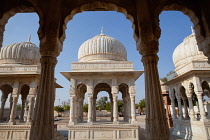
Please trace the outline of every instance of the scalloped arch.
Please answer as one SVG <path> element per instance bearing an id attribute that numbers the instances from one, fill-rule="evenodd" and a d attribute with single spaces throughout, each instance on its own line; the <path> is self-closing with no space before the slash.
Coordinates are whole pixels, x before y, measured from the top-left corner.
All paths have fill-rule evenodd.
<path id="1" fill-rule="evenodd" d="M 127 10 L 122 7 L 115 5 L 117 4 L 103 2 L 97 1 L 98 2 L 94 2 L 81 5 L 81 6 L 74 9 L 73 9 L 69 15 L 65 17 L 63 28 L 64 31 L 66 28 L 67 23 L 72 19 L 73 19 L 74 15 L 77 15 L 75 14 L 80 13 L 84 11 L 97 11 L 97 9 L 104 9 L 108 11 L 114 11 L 119 12 L 125 15 L 126 19 L 127 19 L 131 22 L 133 30 L 134 30 L 133 35 L 133 36 L 135 40 L 136 41 L 137 41 L 139 37 L 138 36 L 135 31 L 136 29 L 136 27 L 134 23 L 134 19 L 133 16 L 128 13 Z M 63 35 L 61 38 L 61 40 L 64 40 L 65 38 L 65 31 Z"/>

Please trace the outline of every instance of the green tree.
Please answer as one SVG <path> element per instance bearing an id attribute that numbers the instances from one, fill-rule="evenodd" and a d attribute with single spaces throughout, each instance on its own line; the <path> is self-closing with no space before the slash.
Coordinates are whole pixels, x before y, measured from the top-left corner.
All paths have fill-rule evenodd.
<path id="1" fill-rule="evenodd" d="M 61 115 L 60 113 L 65 111 L 64 110 L 63 106 L 55 106 L 54 109 L 58 114 L 58 116 L 62 116 Z"/>
<path id="2" fill-rule="evenodd" d="M 111 104 L 112 103 L 108 102 L 107 101 L 105 110 L 110 112 L 111 110 Z"/>
<path id="3" fill-rule="evenodd" d="M 146 104 L 145 99 L 142 99 L 141 101 L 140 99 L 139 106 L 141 109 L 142 111 L 146 106 Z"/>
<path id="4" fill-rule="evenodd" d="M 88 112 L 88 104 L 86 102 L 83 107 L 83 112 Z"/>
<path id="5" fill-rule="evenodd" d="M 64 110 L 70 110 L 70 105 L 65 105 L 67 104 L 63 105 Z"/>
<path id="6" fill-rule="evenodd" d="M 19 102 L 17 105 L 17 110 L 19 110 L 23 107 L 22 106 Z"/>
<path id="7" fill-rule="evenodd" d="M 169 80 L 165 77 L 160 79 L 163 83 L 164 83 L 168 81 Z"/>
<path id="8" fill-rule="evenodd" d="M 98 100 L 96 104 L 97 104 L 97 108 L 100 110 L 105 110 L 106 108 L 106 106 L 108 98 L 104 96 L 105 97 L 102 97 Z"/>
<path id="9" fill-rule="evenodd" d="M 123 101 L 122 100 L 118 100 L 118 112 L 122 112 L 123 108 Z"/>

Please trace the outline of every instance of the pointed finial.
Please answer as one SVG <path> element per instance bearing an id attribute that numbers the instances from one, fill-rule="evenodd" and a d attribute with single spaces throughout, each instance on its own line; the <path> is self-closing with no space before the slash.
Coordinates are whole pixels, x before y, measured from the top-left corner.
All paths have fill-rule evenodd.
<path id="1" fill-rule="evenodd" d="M 102 25 L 101 31 L 101 35 L 104 35 L 104 29 Z"/>
<path id="2" fill-rule="evenodd" d="M 195 34 L 193 27 L 191 26 L 192 35 L 193 34 Z"/>
<path id="3" fill-rule="evenodd" d="M 28 41 L 29 43 L 31 39 L 31 34 L 29 34 Z"/>

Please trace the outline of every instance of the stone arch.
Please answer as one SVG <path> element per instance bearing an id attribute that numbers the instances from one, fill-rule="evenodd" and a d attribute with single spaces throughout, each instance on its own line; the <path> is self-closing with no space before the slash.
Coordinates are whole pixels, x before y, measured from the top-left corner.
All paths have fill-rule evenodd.
<path id="1" fill-rule="evenodd" d="M 204 80 L 204 82 L 203 80 L 201 84 L 203 92 L 203 96 L 208 96 L 206 97 L 210 98 L 210 88 L 208 82 Z"/>
<path id="2" fill-rule="evenodd" d="M 87 3 L 80 6 L 72 10 L 71 13 L 66 16 L 64 20 L 63 29 L 63 33 L 61 37 L 60 38 L 63 42 L 65 38 L 65 31 L 67 23 L 78 13 L 82 13 L 84 11 L 103 11 L 101 10 L 108 11 L 114 11 L 119 12 L 125 15 L 126 19 L 127 19 L 131 22 L 134 32 L 133 36 L 136 42 L 137 42 L 138 38 L 138 29 L 135 24 L 138 21 L 135 21 L 134 17 L 130 14 L 128 12 L 125 8 L 119 6 L 113 3 L 101 2 L 102 1 L 97 1 L 95 2 Z"/>
<path id="3" fill-rule="evenodd" d="M 20 13 L 31 12 L 35 12 L 34 8 L 29 6 L 21 5 L 19 6 L 18 6 L 9 10 L 5 12 L 3 13 L 5 14 L 0 15 L 0 47 L 2 47 L 3 40 L 3 36 L 5 28 L 5 26 L 10 18 L 14 16 L 15 14 Z"/>
<path id="4" fill-rule="evenodd" d="M 76 94 L 76 96 L 80 97 L 84 99 L 84 95 L 87 91 L 87 86 L 85 84 L 81 83 L 77 85 Z"/>
<path id="5" fill-rule="evenodd" d="M 196 34 L 196 38 L 198 46 L 198 49 L 204 53 L 208 58 L 209 56 L 209 63 L 210 61 L 210 50 L 208 46 L 210 42 L 209 39 L 208 35 L 209 33 L 208 29 L 205 26 L 205 24 L 202 17 L 202 13 L 201 12 L 197 12 L 199 11 L 193 7 L 190 7 L 190 4 L 184 3 L 186 5 L 182 5 L 177 3 L 172 3 L 168 2 L 170 3 L 166 3 L 162 10 L 163 11 L 179 11 L 183 13 L 185 15 L 189 17 L 194 26 L 195 34 Z M 186 6 L 187 5 L 189 6 Z"/>
<path id="6" fill-rule="evenodd" d="M 197 41 L 199 42 L 200 38 L 204 38 L 204 33 L 203 35 L 204 30 L 201 19 L 198 18 L 199 16 L 195 11 L 189 8 L 179 4 L 166 4 L 163 9 L 163 11 L 179 11 L 183 13 L 185 15 L 189 17 L 191 21 L 194 25 L 194 27 L 196 34 Z"/>
<path id="7" fill-rule="evenodd" d="M 181 97 L 183 98 L 187 98 L 186 94 L 186 90 L 184 86 L 181 86 L 180 89 Z"/>
<path id="8" fill-rule="evenodd" d="M 129 87 L 128 84 L 124 83 L 120 83 L 122 84 L 119 84 L 119 90 L 122 94 L 122 97 L 127 97 L 125 96 L 130 95 L 129 91 Z"/>

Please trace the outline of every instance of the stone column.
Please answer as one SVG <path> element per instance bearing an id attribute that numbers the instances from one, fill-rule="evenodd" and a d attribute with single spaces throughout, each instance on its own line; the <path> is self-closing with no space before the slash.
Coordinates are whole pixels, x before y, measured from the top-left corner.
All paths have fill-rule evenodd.
<path id="1" fill-rule="evenodd" d="M 83 108 L 84 102 L 84 98 L 82 98 L 81 101 L 81 122 L 83 122 L 83 116 L 84 118 L 83 113 Z"/>
<path id="2" fill-rule="evenodd" d="M 24 117 L 23 119 L 24 115 L 25 108 L 26 102 L 26 98 L 25 97 L 23 98 L 22 96 L 22 105 L 21 109 L 20 120 L 18 121 L 23 122 L 24 122 Z"/>
<path id="3" fill-rule="evenodd" d="M 180 120 L 181 120 L 185 119 L 183 117 L 182 107 L 181 102 L 181 97 L 178 96 L 177 98 L 178 104 L 178 110 L 179 114 L 178 115 Z"/>
<path id="4" fill-rule="evenodd" d="M 117 100 L 118 96 L 117 95 L 113 95 L 113 124 L 119 124 L 118 115 L 118 104 Z"/>
<path id="5" fill-rule="evenodd" d="M 34 100 L 35 102 L 34 98 L 36 98 L 32 95 L 30 95 L 29 100 L 29 108 L 27 118 L 26 124 L 29 125 L 31 124 L 33 114 L 34 108 Z"/>
<path id="6" fill-rule="evenodd" d="M 141 54 L 143 55 L 142 57 L 142 61 L 144 65 L 145 84 L 146 112 L 146 126 L 147 140 L 168 140 L 169 138 L 169 130 L 167 122 L 163 100 L 159 78 L 158 70 L 157 66 L 158 58 L 155 51 L 154 53 L 153 50 L 144 50 L 145 52 L 142 50 Z M 143 44 L 148 46 L 143 46 L 142 45 L 143 49 L 149 48 L 154 48 L 158 46 L 158 45 L 158 42 L 153 41 L 152 43 L 150 42 L 147 44 Z M 144 42 L 142 43 L 146 43 L 148 42 Z M 157 46 L 155 46 L 153 45 L 157 45 Z"/>
<path id="7" fill-rule="evenodd" d="M 76 97 L 72 96 L 70 98 L 70 116 L 69 125 L 75 125 L 74 116 L 74 112 L 75 106 L 74 108 L 75 103 L 74 105 L 75 100 L 74 102 L 75 98 Z"/>
<path id="8" fill-rule="evenodd" d="M 135 95 L 132 95 L 130 96 L 131 100 L 131 124 L 136 124 L 137 123 L 136 116 L 135 102 Z"/>
<path id="9" fill-rule="evenodd" d="M 169 96 L 171 100 L 172 110 L 172 115 L 173 119 L 177 119 L 177 116 L 175 108 L 175 96 L 172 94 L 170 88 L 169 91 L 170 89 L 169 93 L 170 91 L 169 95 L 171 96 Z"/>
<path id="10" fill-rule="evenodd" d="M 196 120 L 195 115 L 194 108 L 192 100 L 192 95 L 191 94 L 187 94 L 188 101 L 189 105 L 189 111 L 190 119 L 191 121 L 195 121 Z"/>
<path id="11" fill-rule="evenodd" d="M 199 120 L 204 122 L 208 121 L 206 117 L 206 114 L 204 109 L 203 100 L 202 92 L 195 92 L 196 96 L 197 95 L 199 107 L 201 117 L 202 118 Z"/>
<path id="12" fill-rule="evenodd" d="M 0 121 L 5 121 L 3 119 L 4 113 L 4 109 L 6 101 L 8 97 L 8 93 L 6 96 L 5 94 L 2 90 L 1 104 L 1 108 L 0 117 Z"/>
<path id="13" fill-rule="evenodd" d="M 10 125 L 15 125 L 16 123 L 15 119 L 16 115 L 16 110 L 17 106 L 18 96 L 17 95 L 12 97 L 13 101 L 11 112 L 10 117 L 10 119 L 8 123 Z"/>
<path id="14" fill-rule="evenodd" d="M 76 96 L 74 100 L 74 122 L 77 123 L 78 121 L 78 97 Z"/>
<path id="15" fill-rule="evenodd" d="M 92 111 L 93 107 L 93 97 L 92 96 L 88 96 L 88 118 L 87 123 L 90 125 L 94 124 L 93 123 L 93 109 Z"/>
<path id="16" fill-rule="evenodd" d="M 184 107 L 184 113 L 185 119 L 189 119 L 189 115 L 187 105 L 187 98 L 185 97 L 181 98 L 183 99 Z"/>
<path id="17" fill-rule="evenodd" d="M 10 120 L 10 116 L 12 108 L 13 101 L 12 97 L 12 93 L 9 100 L 10 102 L 9 114 L 7 120 L 8 122 Z"/>
<path id="18" fill-rule="evenodd" d="M 93 98 L 93 121 L 96 121 L 96 98 Z"/>
<path id="19" fill-rule="evenodd" d="M 87 84 L 87 88 L 88 98 L 88 113 L 87 124 L 89 125 L 93 125 L 93 96 L 94 92 L 93 87 L 93 81 L 94 80 L 90 79 Z"/>
<path id="20" fill-rule="evenodd" d="M 41 71 L 40 80 L 38 88 L 36 103 L 34 114 L 31 127 L 30 136 L 30 140 L 38 140 L 36 139 L 43 140 L 50 140 L 54 138 L 54 103 L 55 95 L 54 72 L 57 61 L 56 57 L 50 56 L 42 56 L 40 60 L 41 64 Z M 44 49 L 44 46 L 40 47 L 42 48 L 43 47 Z"/>

